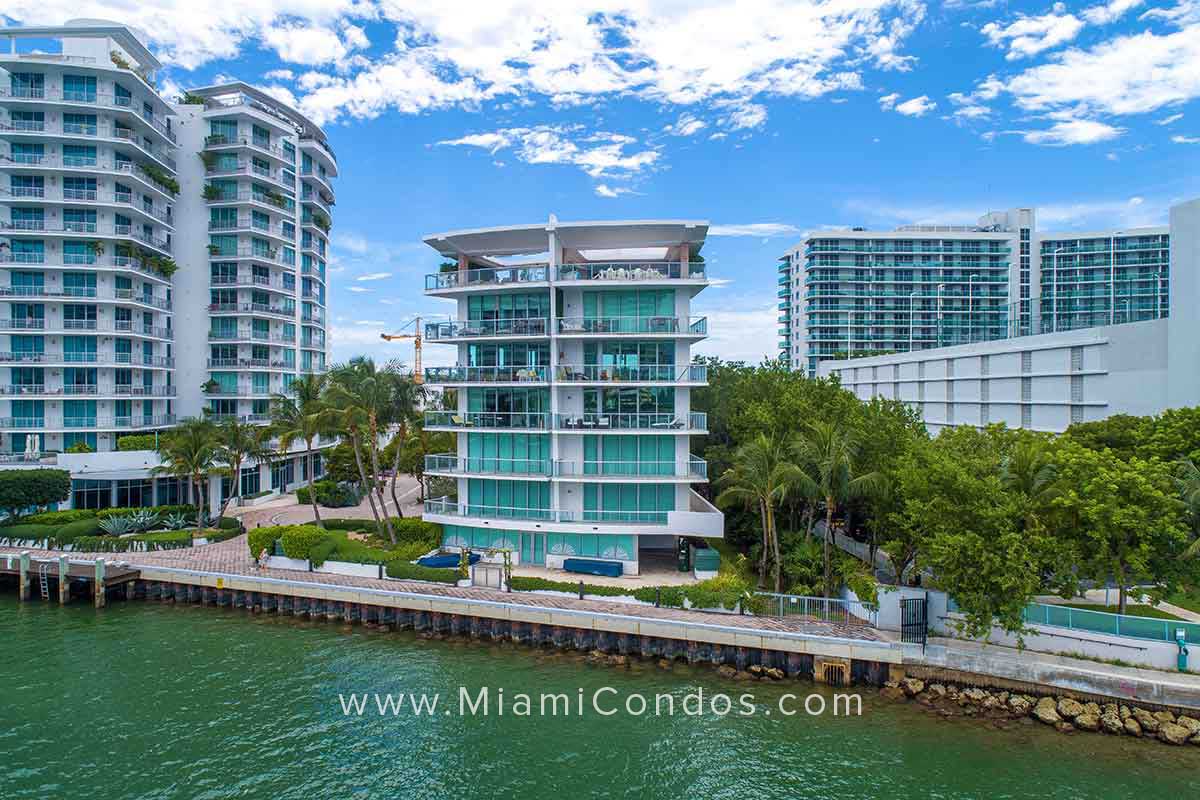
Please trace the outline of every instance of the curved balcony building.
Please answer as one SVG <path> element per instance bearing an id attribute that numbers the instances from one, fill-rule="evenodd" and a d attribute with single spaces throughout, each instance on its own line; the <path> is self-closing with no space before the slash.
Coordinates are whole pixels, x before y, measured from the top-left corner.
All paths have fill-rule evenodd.
<path id="1" fill-rule="evenodd" d="M 637 574 L 646 560 L 672 560 L 681 536 L 722 537 L 723 515 L 691 488 L 708 479 L 705 462 L 690 453 L 690 436 L 705 433 L 705 416 L 690 411 L 690 391 L 707 383 L 704 366 L 692 363 L 691 347 L 707 335 L 706 319 L 690 314 L 691 299 L 708 284 L 705 266 L 698 256 L 708 228 L 704 221 L 650 221 L 607 223 L 561 223 L 552 217 L 547 224 L 450 232 L 425 239 L 445 259 L 439 272 L 426 277 L 426 294 L 454 301 L 452 318 L 426 325 L 425 340 L 455 346 L 456 366 L 428 368 L 425 379 L 451 393 L 456 410 L 427 412 L 426 429 L 456 432 L 457 451 L 428 457 L 426 472 L 455 479 L 458 496 L 428 500 L 424 518 L 444 524 L 446 547 L 509 548 L 519 562 L 559 567 L 573 556 L 620 562 L 625 574 Z"/>
<path id="2" fill-rule="evenodd" d="M 118 433 L 155 430 L 174 424 L 175 368 L 172 274 L 176 268 L 177 137 L 170 106 L 155 91 L 153 80 L 160 63 L 125 27 L 92 23 L 64 27 L 4 29 L 0 58 L 0 420 L 0 451 L 22 454 L 32 444 L 40 451 L 86 446 L 93 450 L 114 450 Z"/>
<path id="3" fill-rule="evenodd" d="M 180 366 L 180 382 L 204 388 L 181 407 L 186 415 L 206 410 L 217 415 L 266 420 L 271 394 L 286 393 L 298 374 L 326 370 L 326 263 L 336 161 L 321 129 L 291 107 L 246 84 L 238 82 L 192 90 L 176 108 L 180 150 L 192 158 L 181 177 L 182 205 L 188 214 L 179 236 L 197 256 L 196 268 L 178 279 L 182 291 L 206 301 L 188 310 L 180 344 L 205 356 Z"/>

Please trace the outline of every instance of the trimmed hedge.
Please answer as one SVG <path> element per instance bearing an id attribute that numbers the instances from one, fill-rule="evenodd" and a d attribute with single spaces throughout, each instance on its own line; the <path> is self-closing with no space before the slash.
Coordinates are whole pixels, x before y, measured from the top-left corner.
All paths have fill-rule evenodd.
<path id="1" fill-rule="evenodd" d="M 741 600 L 746 611 L 755 611 L 761 603 L 761 598 L 746 598 L 745 594 L 751 587 L 737 576 L 719 576 L 698 583 L 681 586 L 651 586 L 638 588 L 584 584 L 583 588 L 584 594 L 599 596 L 629 596 L 643 602 L 654 603 L 657 599 L 661 606 L 682 608 L 685 596 L 694 608 L 724 608 L 733 610 Z M 535 577 L 513 576 L 509 583 L 512 591 L 528 591 L 545 590 L 578 594 L 579 586 L 578 582 L 554 581 Z"/>
<path id="2" fill-rule="evenodd" d="M 146 551 L 154 551 L 186 548 L 192 546 L 192 531 L 184 530 L 143 534 L 131 537 L 95 536 L 80 537 L 73 542 L 74 550 L 82 552 L 122 552 L 139 551 L 144 548 L 134 543 L 141 543 Z"/>
<path id="3" fill-rule="evenodd" d="M 274 542 L 280 537 L 280 526 L 250 529 L 247 538 L 249 551 L 252 558 L 257 558 L 264 548 L 270 556 L 274 551 Z"/>
<path id="4" fill-rule="evenodd" d="M 51 546 L 67 544 L 82 536 L 98 536 L 102 533 L 98 519 L 92 518 L 60 525 L 44 524 L 19 524 L 0 527 L 0 538 L 30 541 L 51 540 Z"/>
<path id="5" fill-rule="evenodd" d="M 241 521 L 235 517 L 227 516 L 221 518 L 217 525 L 217 526 L 223 530 L 236 530 L 240 532 L 243 528 Z"/>
<path id="6" fill-rule="evenodd" d="M 96 511 L 89 509 L 76 509 L 74 510 L 51 511 L 34 514 L 19 518 L 13 524 L 58 525 L 62 525 L 96 517 Z"/>
<path id="7" fill-rule="evenodd" d="M 133 451 L 152 450 L 156 449 L 156 436 L 153 434 L 139 434 L 137 435 L 128 435 L 119 437 L 117 441 L 117 451 Z"/>
<path id="8" fill-rule="evenodd" d="M 396 560 L 386 563 L 386 572 L 388 577 L 406 579 L 429 581 L 443 583 L 456 583 L 458 579 L 458 571 L 454 569 L 432 568 L 412 564 L 402 560 Z"/>
<path id="9" fill-rule="evenodd" d="M 309 559 L 312 549 L 327 535 L 325 531 L 315 526 L 309 525 L 292 525 L 290 526 L 280 526 L 279 538 L 281 539 L 284 553 L 289 558 L 305 560 Z"/>
<path id="10" fill-rule="evenodd" d="M 513 576 L 509 583 L 512 591 L 534 591 L 538 590 L 555 591 L 578 594 L 579 584 L 570 582 L 552 580 L 536 577 Z M 634 589 L 624 587 L 595 585 L 584 583 L 584 593 L 599 596 L 634 596 Z"/>
<path id="11" fill-rule="evenodd" d="M 96 517 L 103 519 L 114 516 L 126 516 L 146 510 L 154 510 L 161 518 L 171 514 L 180 513 L 190 517 L 195 517 L 197 510 L 194 505 L 163 505 L 150 507 L 115 507 L 97 510 Z"/>
<path id="12" fill-rule="evenodd" d="M 242 531 L 240 527 L 232 528 L 223 527 L 216 529 L 205 529 L 200 535 L 207 539 L 208 543 L 214 543 L 228 540 L 240 535 Z"/>

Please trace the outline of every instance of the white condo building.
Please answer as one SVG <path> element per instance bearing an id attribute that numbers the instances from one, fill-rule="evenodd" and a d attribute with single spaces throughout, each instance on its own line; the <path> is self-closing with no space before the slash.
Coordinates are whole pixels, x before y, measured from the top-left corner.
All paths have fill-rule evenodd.
<path id="1" fill-rule="evenodd" d="M 706 336 L 706 319 L 691 316 L 691 299 L 709 283 L 703 263 L 695 258 L 704 243 L 708 223 L 697 221 L 559 222 L 552 216 L 547 224 L 446 232 L 425 239 L 445 259 L 441 271 L 426 277 L 426 295 L 454 302 L 449 321 L 426 325 L 425 340 L 453 345 L 457 352 L 456 366 L 426 369 L 426 381 L 444 387 L 454 410 L 426 412 L 425 429 L 456 432 L 457 451 L 428 457 L 426 472 L 455 479 L 458 498 L 430 499 L 423 518 L 444 524 L 446 546 L 509 549 L 520 562 L 559 567 L 570 557 L 620 561 L 625 574 L 637 574 L 642 559 L 672 555 L 682 535 L 722 537 L 724 516 L 690 487 L 707 479 L 706 462 L 690 454 L 690 437 L 706 432 L 706 417 L 690 410 L 690 392 L 706 383 L 706 368 L 692 363 L 692 346 Z"/>
<path id="2" fill-rule="evenodd" d="M 1167 227 L 1083 234 L 1048 234 L 1037 238 L 1034 281 L 1041 291 L 1033 296 L 1033 331 L 1010 327 L 1005 337 L 969 337 L 907 350 L 877 339 L 869 349 L 900 350 L 895 354 L 817 359 L 816 373 L 835 376 L 861 399 L 877 396 L 905 401 L 917 409 L 932 432 L 955 425 L 1005 423 L 1008 427 L 1060 432 L 1073 423 L 1098 420 L 1114 414 L 1152 415 L 1169 408 L 1200 405 L 1200 199 L 1173 206 Z"/>
<path id="3" fill-rule="evenodd" d="M 1170 303 L 1170 232 L 1167 226 L 1083 233 L 1041 233 L 1036 228 L 1036 209 L 1022 208 L 984 214 L 975 226 L 907 225 L 892 231 L 870 231 L 858 228 L 815 233 L 780 257 L 779 272 L 780 357 L 794 368 L 815 375 L 821 360 L 926 350 L 945 346 L 1160 318 L 1167 315 Z"/>
<path id="4" fill-rule="evenodd" d="M 5 306 L 0 315 L 0 448 L 7 463 L 53 462 L 55 452 L 77 476 L 76 505 L 153 505 L 178 501 L 176 482 L 148 477 L 153 453 L 116 452 L 123 435 L 161 432 L 185 417 L 207 412 L 266 422 L 270 393 L 286 390 L 294 376 L 326 367 L 325 261 L 337 163 L 320 127 L 280 102 L 242 83 L 193 90 L 184 98 L 162 98 L 154 82 L 159 63 L 131 29 L 118 23 L 82 20 L 61 27 L 0 29 L 0 292 Z M 240 478 L 245 495 L 301 481 L 306 466 L 293 457 L 274 466 L 254 464 Z M 64 454 L 71 448 L 95 452 Z"/>

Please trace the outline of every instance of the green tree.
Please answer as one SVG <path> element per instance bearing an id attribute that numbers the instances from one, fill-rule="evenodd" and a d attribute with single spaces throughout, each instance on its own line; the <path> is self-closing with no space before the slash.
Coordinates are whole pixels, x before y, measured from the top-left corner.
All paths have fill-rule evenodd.
<path id="1" fill-rule="evenodd" d="M 1181 461 L 1178 465 L 1175 479 L 1191 525 L 1192 532 L 1197 537 L 1187 548 L 1185 555 L 1192 558 L 1200 553 L 1200 468 L 1189 458 Z"/>
<path id="2" fill-rule="evenodd" d="M 241 482 L 240 477 L 243 464 L 247 462 L 258 464 L 271 460 L 274 453 L 266 442 L 268 428 L 244 422 L 236 416 L 230 416 L 217 422 L 212 431 L 216 448 L 213 459 L 216 473 L 229 478 L 231 485 L 230 496 L 222 500 L 217 517 L 218 527 L 229 503 L 241 496 Z"/>
<path id="3" fill-rule="evenodd" d="M 1070 538 L 1076 549 L 1081 577 L 1100 582 L 1113 580 L 1119 588 L 1119 611 L 1124 614 L 1128 589 L 1147 586 L 1147 593 L 1156 599 L 1174 591 L 1182 577 L 1185 564 L 1179 557 L 1187 550 L 1189 537 L 1184 520 L 1184 503 L 1178 498 L 1178 489 L 1167 467 L 1158 461 L 1144 461 L 1136 457 L 1126 461 L 1110 450 L 1095 451 L 1067 442 L 1057 451 L 1061 488 L 1051 503 L 1057 514 L 1060 535 Z"/>
<path id="4" fill-rule="evenodd" d="M 760 581 L 765 580 L 769 566 L 772 571 L 774 591 L 781 591 L 781 557 L 776 525 L 776 509 L 796 480 L 795 466 L 787 462 L 785 446 L 762 433 L 737 449 L 732 466 L 721 475 L 716 484 L 721 490 L 716 503 L 721 506 L 739 505 L 758 510 L 762 533 L 759 571 Z"/>
<path id="5" fill-rule="evenodd" d="M 1101 420 L 1070 425 L 1064 435 L 1078 444 L 1089 449 L 1098 450 L 1108 449 L 1125 458 L 1132 457 L 1137 452 L 1138 446 L 1144 435 L 1148 418 L 1122 414 L 1116 414 Z"/>
<path id="6" fill-rule="evenodd" d="M 396 428 L 396 433 L 392 440 L 402 444 L 409 440 L 410 427 L 416 424 L 419 410 L 425 398 L 426 390 L 422 385 L 416 383 L 411 375 L 407 375 L 402 372 L 400 362 L 396 361 L 393 368 L 386 373 L 387 390 L 389 394 L 390 412 L 389 417 Z M 396 493 L 396 483 L 401 470 L 401 459 L 404 447 L 398 446 L 392 449 L 392 474 L 390 482 L 390 492 L 398 516 L 403 517 L 403 511 Z M 418 468 L 421 474 L 418 478 L 419 484 L 423 476 L 424 464 L 423 458 Z M 405 470 L 411 474 L 416 474 L 416 470 Z"/>
<path id="7" fill-rule="evenodd" d="M 207 502 L 206 480 L 218 465 L 218 445 L 213 422 L 204 418 L 190 418 L 182 421 L 178 426 L 159 437 L 158 452 L 161 463 L 152 470 L 152 474 L 187 477 L 189 484 L 190 495 L 197 508 L 197 529 L 203 529 Z"/>
<path id="8" fill-rule="evenodd" d="M 379 464 L 380 432 L 388 427 L 393 419 L 390 401 L 389 378 L 376 368 L 372 359 L 359 357 L 331 370 L 326 398 L 329 408 L 328 419 L 339 421 L 341 431 L 349 438 L 354 451 L 356 465 L 374 518 L 379 528 L 386 531 L 391 542 L 396 543 L 396 537 L 383 495 Z"/>
<path id="9" fill-rule="evenodd" d="M 792 447 L 796 468 L 794 484 L 802 495 L 823 502 L 825 512 L 824 541 L 825 595 L 830 597 L 833 591 L 830 547 L 833 540 L 833 518 L 839 506 L 852 499 L 869 497 L 883 490 L 884 478 L 881 472 L 860 472 L 860 449 L 857 436 L 838 420 L 818 420 L 810 423 L 794 441 Z"/>
<path id="10" fill-rule="evenodd" d="M 4 470 L 0 472 L 0 508 L 11 516 L 15 516 L 30 508 L 40 509 L 52 503 L 65 501 L 70 498 L 71 488 L 71 479 L 69 471 L 53 469 L 36 468 L 32 469 Z"/>
<path id="11" fill-rule="evenodd" d="M 314 442 L 329 431 L 329 421 L 322 395 L 326 385 L 326 376 L 322 374 L 308 373 L 291 383 L 291 395 L 279 394 L 272 395 L 270 410 L 272 431 L 279 439 L 281 451 L 287 452 L 297 440 L 305 443 L 306 480 L 315 521 L 319 527 L 324 527 L 320 515 L 314 487 Z"/>
<path id="12" fill-rule="evenodd" d="M 1020 509 L 1020 523 L 1023 530 L 1030 531 L 1043 529 L 1045 516 L 1058 489 L 1058 471 L 1051 449 L 1046 440 L 1035 435 L 1027 435 L 1018 441 L 1001 461 L 1001 481 L 1006 490 L 1016 496 Z"/>

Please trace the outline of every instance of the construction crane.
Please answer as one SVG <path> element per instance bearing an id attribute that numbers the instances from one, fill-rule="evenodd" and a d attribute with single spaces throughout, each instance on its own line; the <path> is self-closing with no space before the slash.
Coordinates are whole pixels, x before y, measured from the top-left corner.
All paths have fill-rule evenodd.
<path id="1" fill-rule="evenodd" d="M 421 317 L 417 316 L 407 325 L 400 329 L 402 332 L 393 334 L 381 333 L 381 340 L 390 341 L 409 339 L 414 340 L 413 381 L 417 384 L 423 384 L 422 357 L 422 332 Z M 403 333 L 411 328 L 413 329 L 413 333 Z"/>

